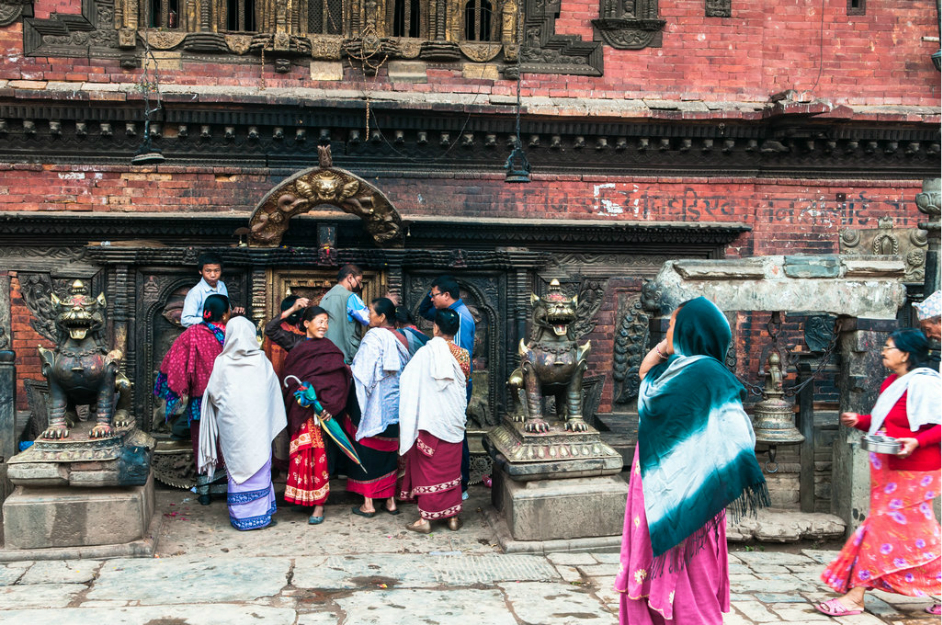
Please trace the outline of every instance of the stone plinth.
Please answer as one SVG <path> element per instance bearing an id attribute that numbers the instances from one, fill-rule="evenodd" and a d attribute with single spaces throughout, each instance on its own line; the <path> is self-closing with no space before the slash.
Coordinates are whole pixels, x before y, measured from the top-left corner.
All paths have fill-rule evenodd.
<path id="1" fill-rule="evenodd" d="M 155 440 L 148 434 L 133 427 L 117 428 L 113 437 L 101 439 L 90 439 L 88 433 L 94 424 L 90 422 L 76 424 L 67 439 L 51 440 L 39 439 L 28 449 L 10 459 L 8 477 L 15 485 L 34 488 L 71 486 L 90 487 L 141 486 L 148 482 Z"/>
<path id="2" fill-rule="evenodd" d="M 152 477 L 142 486 L 106 488 L 34 488 L 18 486 L 2 505 L 5 549 L 41 549 L 125 544 L 145 539 L 154 513 L 154 487 Z"/>
<path id="3" fill-rule="evenodd" d="M 151 436 L 132 427 L 116 428 L 113 438 L 91 439 L 88 435 L 94 423 L 77 423 L 67 439 L 53 440 L 39 439 L 27 450 L 13 457 L 7 464 L 7 474 L 15 489 L 3 504 L 4 549 L 0 551 L 0 560 L 151 555 L 155 546 L 153 534 L 155 499 L 151 463 L 155 441 Z"/>
<path id="4" fill-rule="evenodd" d="M 550 431 L 542 435 L 524 432 L 522 423 L 506 422 L 485 437 L 484 445 L 494 462 L 494 478 L 492 500 L 513 540 L 534 543 L 525 550 L 538 550 L 539 543 L 581 540 L 579 548 L 591 548 L 591 540 L 599 539 L 599 547 L 608 546 L 609 537 L 621 536 L 628 485 L 618 474 L 623 468 L 622 455 L 601 441 L 598 431 L 591 428 L 586 432 L 567 432 L 561 422 L 552 422 Z M 522 550 L 519 544 L 513 550 Z"/>

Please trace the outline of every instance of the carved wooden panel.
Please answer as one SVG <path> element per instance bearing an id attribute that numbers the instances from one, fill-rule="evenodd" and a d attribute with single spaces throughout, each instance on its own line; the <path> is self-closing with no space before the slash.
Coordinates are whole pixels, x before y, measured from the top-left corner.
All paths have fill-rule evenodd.
<path id="1" fill-rule="evenodd" d="M 474 385 L 472 398 L 468 413 L 468 430 L 485 430 L 498 425 L 506 407 L 506 380 L 509 373 L 506 364 L 506 355 L 500 347 L 516 343 L 516 339 L 507 335 L 507 305 L 508 299 L 507 278 L 503 273 L 453 272 L 452 276 L 459 282 L 462 298 L 475 320 L 476 331 L 473 357 L 474 369 L 472 375 Z M 431 336 L 432 324 L 418 315 L 419 305 L 430 289 L 431 282 L 440 274 L 406 270 L 404 278 L 404 304 L 411 310 L 419 328 Z"/>

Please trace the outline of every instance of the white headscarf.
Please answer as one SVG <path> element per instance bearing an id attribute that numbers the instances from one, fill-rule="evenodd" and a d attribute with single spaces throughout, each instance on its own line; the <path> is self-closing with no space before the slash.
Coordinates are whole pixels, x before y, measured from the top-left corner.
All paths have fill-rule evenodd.
<path id="1" fill-rule="evenodd" d="M 895 380 L 881 393 L 871 413 L 871 426 L 868 434 L 875 434 L 882 426 L 888 414 L 905 392 L 907 393 L 906 412 L 911 431 L 915 432 L 925 425 L 942 423 L 940 408 L 942 404 L 942 386 L 939 372 L 926 367 L 918 367 Z"/>
<path id="2" fill-rule="evenodd" d="M 419 430 L 424 430 L 444 441 L 452 443 L 461 442 L 464 437 L 467 403 L 465 376 L 444 338 L 436 337 L 419 349 L 403 370 L 400 380 L 399 424 L 400 428 L 400 454 L 404 455 L 415 443 Z"/>
<path id="3" fill-rule="evenodd" d="M 271 443 L 277 434 L 287 426 L 287 420 L 280 385 L 270 362 L 260 348 L 253 323 L 243 317 L 235 317 L 228 322 L 223 350 L 216 360 L 202 401 L 198 465 L 201 471 L 212 474 L 218 461 L 216 454 L 216 440 L 218 436 L 229 475 L 236 483 L 241 484 L 258 472 L 270 459 L 272 450 Z"/>

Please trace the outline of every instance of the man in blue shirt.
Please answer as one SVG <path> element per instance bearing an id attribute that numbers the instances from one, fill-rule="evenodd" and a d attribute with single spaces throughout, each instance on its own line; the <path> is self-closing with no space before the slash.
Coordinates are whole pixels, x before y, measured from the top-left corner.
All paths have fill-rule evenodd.
<path id="1" fill-rule="evenodd" d="M 459 329 L 454 338 L 455 343 L 468 351 L 471 358 L 471 369 L 473 373 L 473 356 L 475 336 L 475 322 L 467 306 L 461 298 L 459 284 L 453 277 L 446 275 L 437 277 L 433 282 L 428 296 L 420 303 L 419 314 L 429 320 L 434 320 L 436 311 L 440 309 L 451 309 L 458 313 L 460 322 Z M 466 433 L 463 443 L 462 464 L 461 469 L 463 498 L 467 498 L 467 489 L 470 477 L 470 454 Z M 469 402 L 472 394 L 472 380 L 470 375 L 467 381 L 467 398 Z"/>
<path id="2" fill-rule="evenodd" d="M 228 297 L 227 287 L 221 279 L 222 271 L 222 259 L 216 254 L 209 252 L 204 252 L 199 255 L 197 262 L 200 280 L 186 295 L 181 316 L 181 324 L 184 328 L 203 322 L 202 316 L 204 303 L 208 295 L 217 294 Z M 244 314 L 244 309 L 240 307 L 232 307 L 233 314 Z"/>

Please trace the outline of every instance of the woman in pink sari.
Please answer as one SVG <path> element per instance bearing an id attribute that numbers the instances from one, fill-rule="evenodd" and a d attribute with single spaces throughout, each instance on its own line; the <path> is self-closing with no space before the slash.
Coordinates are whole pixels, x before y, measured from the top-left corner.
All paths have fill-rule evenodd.
<path id="1" fill-rule="evenodd" d="M 672 317 L 666 339 L 647 354 L 640 365 L 641 387 L 639 391 L 639 437 L 631 472 L 621 555 L 621 566 L 614 588 L 621 593 L 620 620 L 621 625 L 723 625 L 722 613 L 730 611 L 730 593 L 726 536 L 726 508 L 738 515 L 768 504 L 768 492 L 754 453 L 754 436 L 751 423 L 742 406 L 743 388 L 722 362 L 732 337 L 725 316 L 708 299 L 698 298 L 681 305 Z"/>

